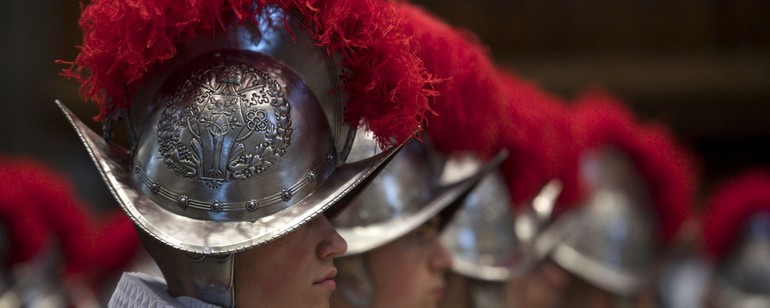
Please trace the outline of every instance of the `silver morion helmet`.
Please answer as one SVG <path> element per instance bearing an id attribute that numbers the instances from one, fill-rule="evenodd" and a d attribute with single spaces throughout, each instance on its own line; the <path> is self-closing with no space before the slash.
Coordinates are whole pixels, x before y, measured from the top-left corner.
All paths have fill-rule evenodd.
<path id="1" fill-rule="evenodd" d="M 444 161 L 431 147 L 428 139 L 423 143 L 413 139 L 407 143 L 404 148 L 382 172 L 373 180 L 371 184 L 352 200 L 350 205 L 335 218 L 332 222 L 348 244 L 348 250 L 345 256 L 351 256 L 366 252 L 386 244 L 415 229 L 436 215 L 453 212 L 467 194 L 472 189 L 506 157 L 506 153 L 502 152 L 472 174 L 452 183 L 441 183 Z M 372 137 L 359 130 L 349 160 L 364 159 L 378 153 L 378 148 Z M 443 217 L 442 225 L 446 223 L 449 217 Z"/>
<path id="2" fill-rule="evenodd" d="M 762 211 L 754 214 L 745 221 L 743 229 L 737 237 L 735 242 L 723 260 L 719 264 L 716 269 L 714 282 L 715 302 L 716 307 L 768 307 L 770 303 L 770 212 Z"/>
<path id="3" fill-rule="evenodd" d="M 522 275 L 533 267 L 538 259 L 532 250 L 534 240 L 544 225 L 549 221 L 554 204 L 560 192 L 560 184 L 557 180 L 550 183 L 524 208 L 516 212 L 509 196 L 509 191 L 501 173 L 495 170 L 485 177 L 469 194 L 442 234 L 440 239 L 453 255 L 453 271 L 464 276 L 484 281 L 503 282 Z M 478 169 L 480 162 L 473 157 L 465 156 L 451 159 L 447 162 L 443 177 L 448 181 L 459 178 Z"/>
<path id="4" fill-rule="evenodd" d="M 634 296 L 651 278 L 653 262 L 659 248 L 657 224 L 647 184 L 631 159 L 624 153 L 613 147 L 599 147 L 586 153 L 581 161 L 580 177 L 588 190 L 586 201 L 581 206 L 563 214 L 545 231 L 538 241 L 536 249 L 570 272 L 598 287 L 620 296 Z"/>
<path id="5" fill-rule="evenodd" d="M 89 129 L 66 108 L 59 104 L 81 137 L 112 193 L 136 225 L 153 238 L 179 251 L 200 255 L 227 255 L 266 243 L 291 231 L 360 189 L 395 151 L 390 150 L 354 164 L 343 164 L 355 132 L 343 123 L 344 102 L 340 89 L 339 69 L 333 59 L 307 35 L 300 18 L 275 6 L 265 6 L 255 16 L 256 22 L 234 23 L 216 37 L 204 36 L 178 48 L 179 52 L 172 60 L 148 74 L 135 97 L 129 114 L 130 132 L 137 136 L 132 151 L 108 142 Z"/>

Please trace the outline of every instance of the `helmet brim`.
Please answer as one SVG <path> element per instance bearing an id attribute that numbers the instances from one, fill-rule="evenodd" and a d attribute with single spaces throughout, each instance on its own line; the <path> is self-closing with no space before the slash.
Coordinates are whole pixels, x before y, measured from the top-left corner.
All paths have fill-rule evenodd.
<path id="1" fill-rule="evenodd" d="M 181 251 L 206 255 L 227 254 L 238 252 L 261 245 L 281 237 L 328 210 L 335 211 L 367 184 L 369 179 L 378 173 L 400 149 L 401 145 L 392 148 L 368 159 L 337 167 L 331 174 L 317 189 L 302 200 L 272 215 L 252 221 L 217 221 L 201 220 L 184 217 L 165 210 L 133 187 L 131 177 L 130 152 L 121 146 L 107 142 L 75 116 L 67 107 L 57 100 L 58 105 L 74 128 L 95 163 L 100 174 L 123 209 L 138 228 L 140 228 L 159 241 Z"/>
<path id="2" fill-rule="evenodd" d="M 573 213 L 566 213 L 560 219 L 552 224 L 539 238 L 535 248 L 535 253 L 540 260 L 548 258 L 563 268 L 592 284 L 619 296 L 635 296 L 643 286 L 645 281 L 642 277 L 642 273 L 631 273 L 616 267 L 609 266 L 574 248 L 572 243 L 568 239 L 569 235 L 578 233 L 586 222 Z"/>
<path id="3" fill-rule="evenodd" d="M 493 171 L 507 156 L 507 152 L 501 151 L 472 175 L 451 184 L 440 186 L 433 190 L 428 204 L 412 215 L 404 216 L 378 223 L 348 228 L 337 227 L 338 233 L 345 239 L 348 245 L 348 251 L 342 256 L 350 256 L 370 251 L 388 243 L 402 236 L 415 229 L 437 215 L 442 215 L 442 226 L 451 220 L 451 215 L 460 207 L 464 198 L 482 179 Z"/>

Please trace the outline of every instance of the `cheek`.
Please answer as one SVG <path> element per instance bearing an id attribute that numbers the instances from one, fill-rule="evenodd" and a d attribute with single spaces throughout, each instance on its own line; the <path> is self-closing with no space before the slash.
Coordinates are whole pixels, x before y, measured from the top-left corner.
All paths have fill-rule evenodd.
<path id="1" fill-rule="evenodd" d="M 430 284 L 430 274 L 428 271 L 426 262 L 420 254 L 413 251 L 395 249 L 387 246 L 374 251 L 369 254 L 369 259 L 372 276 L 371 278 L 376 292 L 375 300 L 380 301 L 384 300 L 393 301 L 398 301 L 402 303 L 413 303 L 421 300 L 425 296 L 426 290 Z"/>
<path id="2" fill-rule="evenodd" d="M 237 295 L 241 300 L 238 302 L 271 302 L 273 296 L 281 296 L 287 291 L 284 285 L 277 277 L 274 269 L 282 269 L 286 271 L 291 271 L 292 263 L 277 264 L 271 254 L 248 253 L 248 255 L 240 256 L 236 256 L 235 279 Z"/>
<path id="3" fill-rule="evenodd" d="M 246 302 L 269 303 L 275 303 L 292 299 L 296 299 L 298 294 L 302 294 L 302 286 L 311 286 L 311 273 L 309 265 L 314 254 L 298 236 L 285 238 L 261 247 L 236 255 L 236 286 L 240 297 Z"/>

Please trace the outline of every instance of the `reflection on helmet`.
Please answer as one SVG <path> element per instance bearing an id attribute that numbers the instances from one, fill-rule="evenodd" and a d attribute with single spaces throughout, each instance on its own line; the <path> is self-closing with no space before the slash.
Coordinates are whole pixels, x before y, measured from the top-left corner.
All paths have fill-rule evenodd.
<path id="1" fill-rule="evenodd" d="M 715 286 L 716 303 L 718 307 L 761 307 L 770 305 L 770 212 L 759 212 L 751 217 L 745 222 L 745 226 L 729 253 L 721 261 L 716 269 Z"/>
<path id="2" fill-rule="evenodd" d="M 340 287 L 338 291 L 350 305 L 366 306 L 370 302 L 375 291 L 372 288 L 366 261 L 362 254 L 395 240 L 420 226 L 433 217 L 441 215 L 445 224 L 468 193 L 485 176 L 501 162 L 505 154 L 498 155 L 487 164 L 451 183 L 442 183 L 441 178 L 444 167 L 444 161 L 430 146 L 428 141 L 423 143 L 412 139 L 383 170 L 332 222 L 348 244 L 348 252 L 342 257 L 335 261 L 340 268 Z M 378 150 L 376 142 L 363 130 L 359 130 L 348 159 L 353 161 L 376 154 Z"/>
<path id="3" fill-rule="evenodd" d="M 719 187 L 709 201 L 703 224 L 703 236 L 705 247 L 715 261 L 715 268 L 710 301 L 717 307 L 764 307 L 770 305 L 770 247 L 770 186 L 770 176 L 766 170 L 757 169 L 745 172 Z"/>
<path id="4" fill-rule="evenodd" d="M 344 122 L 339 70 L 333 58 L 310 37 L 301 18 L 274 5 L 264 5 L 255 14 L 255 23 L 234 22 L 216 36 L 202 36 L 181 46 L 179 56 L 147 73 L 132 101 L 129 121 L 133 126 L 130 131 L 138 135 L 136 146 L 131 151 L 105 141 L 59 104 L 87 147 L 113 194 L 138 228 L 144 244 L 159 264 L 182 265 L 183 272 L 173 273 L 194 285 L 201 300 L 226 306 L 233 305 L 232 254 L 267 242 L 282 236 L 330 208 L 338 206 L 367 183 L 366 179 L 380 169 L 400 147 L 396 147 L 353 165 L 340 164 L 352 143 L 353 132 Z"/>
<path id="5" fill-rule="evenodd" d="M 617 294 L 627 296 L 635 294 L 649 281 L 655 255 L 659 249 L 656 234 L 657 228 L 647 187 L 643 178 L 627 155 L 611 147 L 603 147 L 588 153 L 581 164 L 581 173 L 589 188 L 590 195 L 582 206 L 558 219 L 546 234 L 542 241 L 554 241 L 539 248 L 551 251 L 547 254 L 559 265 L 593 284 Z"/>

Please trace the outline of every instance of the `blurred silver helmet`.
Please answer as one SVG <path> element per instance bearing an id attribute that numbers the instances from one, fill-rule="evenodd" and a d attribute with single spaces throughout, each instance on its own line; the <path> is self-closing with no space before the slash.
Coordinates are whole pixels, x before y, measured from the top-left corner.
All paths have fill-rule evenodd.
<path id="1" fill-rule="evenodd" d="M 560 191 L 559 181 L 554 181 L 544 188 L 527 208 L 515 212 L 504 180 L 500 171 L 495 171 L 484 178 L 477 187 L 472 190 L 441 236 L 441 240 L 453 254 L 453 270 L 462 275 L 479 280 L 504 282 L 527 272 L 537 261 L 531 247 L 534 238 L 548 220 L 555 201 Z M 452 158 L 447 162 L 444 173 L 444 180 L 453 181 L 463 177 L 479 168 L 481 162 L 470 156 Z"/>
<path id="2" fill-rule="evenodd" d="M 612 147 L 600 147 L 584 154 L 581 164 L 580 175 L 588 190 L 588 196 L 584 204 L 562 215 L 543 233 L 536 246 L 537 252 L 546 255 L 562 267 L 590 283 L 612 293 L 622 296 L 631 296 L 637 294 L 651 279 L 653 264 L 659 248 L 657 237 L 657 225 L 647 184 L 631 159 L 624 153 Z"/>
<path id="3" fill-rule="evenodd" d="M 441 176 L 444 169 L 444 159 L 430 147 L 428 139 L 424 142 L 413 140 L 407 143 L 403 149 L 381 173 L 373 179 L 371 184 L 352 200 L 349 205 L 332 222 L 348 244 L 347 256 L 363 253 L 381 246 L 413 230 L 446 209 L 450 215 L 467 193 L 472 189 L 505 158 L 506 154 L 501 152 L 489 162 L 472 174 L 452 183 L 441 183 Z M 349 159 L 352 161 L 368 157 L 378 152 L 378 146 L 372 137 L 361 130 L 356 137 Z M 442 226 L 446 224 L 448 217 L 443 217 Z"/>
<path id="4" fill-rule="evenodd" d="M 715 307 L 770 307 L 770 212 L 759 212 L 750 217 L 744 224 L 744 228 L 730 251 L 720 263 L 715 271 L 714 288 L 716 300 Z"/>
<path id="5" fill-rule="evenodd" d="M 340 83 L 336 62 L 307 35 L 301 18 L 274 6 L 265 6 L 256 15 L 257 23 L 234 23 L 215 37 L 205 36 L 179 48 L 179 55 L 149 74 L 136 95 L 129 115 L 130 133 L 137 134 L 136 146 L 130 151 L 118 145 L 109 143 L 92 131 L 59 102 L 62 109 L 80 136 L 113 194 L 141 232 L 143 240 L 151 254 L 176 253 L 178 262 L 189 263 L 189 276 L 198 288 L 204 301 L 227 306 L 232 305 L 232 254 L 267 242 L 282 236 L 330 208 L 341 204 L 345 197 L 356 193 L 390 157 L 398 147 L 353 164 L 343 164 L 355 133 L 343 123 L 344 100 L 338 90 Z"/>
<path id="6" fill-rule="evenodd" d="M 365 253 L 391 242 L 415 229 L 437 215 L 441 215 L 440 227 L 444 226 L 467 194 L 486 175 L 499 165 L 506 156 L 507 152 L 501 152 L 482 167 L 459 180 L 447 184 L 441 181 L 445 161 L 430 145 L 426 137 L 425 143 L 411 139 L 373 181 L 360 193 L 332 221 L 339 233 L 348 242 L 348 250 L 342 257 L 334 260 L 339 269 L 339 293 L 351 307 L 369 307 L 375 291 L 368 271 L 368 264 L 363 257 Z M 355 161 L 378 155 L 380 148 L 370 133 L 360 129 L 357 133 L 347 161 Z"/>

